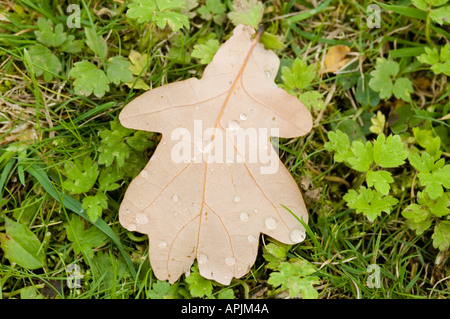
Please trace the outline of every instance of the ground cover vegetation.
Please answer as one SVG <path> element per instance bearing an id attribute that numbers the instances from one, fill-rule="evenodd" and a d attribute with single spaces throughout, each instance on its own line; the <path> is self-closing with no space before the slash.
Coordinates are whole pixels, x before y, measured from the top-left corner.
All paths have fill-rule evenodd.
<path id="1" fill-rule="evenodd" d="M 154 0 L 74 1 L 70 2 L 18 0 L 0 2 L 0 298 L 338 298 L 449 298 L 450 192 L 449 76 L 450 72 L 450 3 L 446 0 L 379 1 L 315 0 L 266 1 L 246 0 Z M 118 220 L 118 208 L 128 185 L 150 159 L 160 139 L 157 133 L 130 130 L 121 126 L 117 118 L 124 105 L 147 90 L 172 82 L 200 76 L 222 43 L 230 36 L 234 26 L 241 23 L 266 29 L 260 41 L 280 57 L 281 65 L 275 82 L 299 99 L 312 111 L 314 129 L 305 137 L 279 140 L 280 157 L 302 190 L 310 215 L 306 240 L 296 245 L 285 245 L 264 236 L 260 241 L 260 253 L 248 275 L 225 286 L 201 277 L 195 263 L 190 274 L 172 285 L 154 278 L 148 259 L 148 237 L 123 229 Z"/>

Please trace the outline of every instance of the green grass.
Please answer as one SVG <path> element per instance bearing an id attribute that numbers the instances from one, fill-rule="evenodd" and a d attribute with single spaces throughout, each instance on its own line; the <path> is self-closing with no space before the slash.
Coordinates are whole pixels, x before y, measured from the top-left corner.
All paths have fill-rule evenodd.
<path id="1" fill-rule="evenodd" d="M 146 90 L 137 88 L 139 78 L 152 88 L 192 77 L 200 77 L 205 65 L 191 55 L 194 45 L 205 42 L 212 33 L 221 44 L 230 36 L 234 25 L 226 14 L 233 10 L 233 1 L 226 0 L 222 20 L 205 19 L 197 10 L 205 0 L 187 14 L 191 25 L 175 32 L 169 27 L 162 29 L 154 23 L 140 23 L 126 16 L 128 1 L 74 1 L 80 8 L 80 28 L 68 28 L 66 7 L 57 1 L 43 0 L 39 4 L 26 0 L 0 4 L 0 66 L 0 234 L 7 234 L 7 219 L 24 225 L 40 243 L 37 253 L 45 255 L 42 266 L 34 269 L 15 263 L 0 244 L 0 298 L 194 298 L 198 289 L 206 291 L 200 298 L 289 298 L 289 291 L 268 284 L 271 273 L 281 271 L 280 262 L 294 263 L 298 257 L 315 266 L 318 282 L 313 285 L 320 298 L 362 298 L 367 299 L 400 298 L 422 299 L 449 298 L 448 248 L 440 249 L 434 244 L 433 225 L 448 221 L 448 215 L 440 217 L 432 216 L 433 226 L 420 234 L 408 227 L 409 222 L 402 213 L 424 189 L 417 171 L 408 162 L 388 170 L 394 178 L 389 194 L 398 200 L 389 213 L 383 212 L 371 223 L 366 216 L 348 207 L 343 197 L 348 191 L 364 185 L 365 174 L 334 158 L 334 152 L 324 146 L 329 140 L 327 132 L 341 130 L 353 140 L 374 141 L 378 135 L 370 131 L 371 119 L 380 111 L 387 118 L 382 133 L 400 135 L 406 148 L 412 152 L 426 150 L 413 135 L 413 127 L 418 126 L 440 139 L 438 158 L 447 160 L 450 155 L 448 75 L 432 71 L 431 65 L 418 61 L 417 57 L 425 53 L 425 47 L 441 49 L 448 43 L 448 24 L 440 25 L 407 1 L 379 3 L 381 10 L 380 28 L 368 29 L 366 8 L 373 1 L 317 1 L 318 7 L 314 8 L 315 1 L 265 1 L 261 23 L 277 40 L 269 37 L 265 45 L 274 46 L 282 67 L 290 67 L 296 58 L 316 67 L 315 79 L 305 87 L 286 87 L 280 70 L 275 82 L 300 97 L 306 92 L 320 92 L 324 108 L 318 109 L 311 105 L 315 128 L 305 137 L 280 141 L 280 155 L 304 194 L 310 217 L 306 240 L 273 257 L 267 251 L 284 247 L 267 237 L 262 237 L 258 258 L 248 274 L 226 286 L 200 279 L 194 283 L 183 276 L 173 286 L 157 281 L 152 272 L 148 258 L 147 236 L 127 231 L 118 222 L 118 210 L 128 184 L 140 171 L 151 157 L 160 137 L 156 132 L 141 137 L 134 131 L 122 131 L 119 144 L 109 145 L 103 135 L 118 131 L 111 127 L 124 105 Z M 121 55 L 128 61 L 132 49 L 146 56 L 140 72 L 133 74 L 132 85 L 109 83 L 109 90 L 99 97 L 81 95 L 70 72 L 76 62 L 87 61 L 107 73 L 106 59 Z M 414 85 L 409 102 L 394 96 L 379 100 L 373 105 L 364 105 L 357 96 L 358 78 L 363 74 L 369 77 L 380 57 L 396 61 L 400 70 L 396 78 L 405 77 Z M 35 33 L 40 16 L 62 25 L 65 33 L 83 46 L 79 52 L 65 52 L 62 46 L 48 46 L 61 65 L 59 69 L 50 63 L 42 69 L 53 78 L 47 82 L 41 74 L 31 47 L 40 44 Z M 87 187 L 88 191 L 77 193 L 62 185 L 67 178 L 66 165 L 84 161 L 88 157 L 98 167 L 98 175 L 107 169 L 119 175 L 113 190 L 102 191 L 100 179 Z M 351 49 L 353 62 L 339 73 L 322 73 L 325 53 L 334 45 L 346 45 Z M 85 198 L 100 193 L 106 194 L 107 206 L 93 223 L 82 205 Z M 112 164 L 105 164 L 100 158 L 121 144 L 126 145 L 131 155 L 122 160 L 112 156 Z M 67 288 L 68 268 L 72 263 L 79 267 L 81 288 Z M 370 288 L 368 266 L 379 265 L 380 283 L 379 288 Z M 97 37 L 89 46 L 84 27 L 96 29 Z M 410 107 L 411 119 L 398 115 L 395 111 L 405 105 Z M 101 44 L 106 43 L 108 53 L 102 57 Z M 133 147 L 133 140 L 146 146 L 142 149 Z M 393 126 L 399 121 L 405 120 L 404 127 Z M 271 260 L 278 264 L 272 268 L 268 265 Z M 450 193 L 444 186 L 444 197 Z"/>

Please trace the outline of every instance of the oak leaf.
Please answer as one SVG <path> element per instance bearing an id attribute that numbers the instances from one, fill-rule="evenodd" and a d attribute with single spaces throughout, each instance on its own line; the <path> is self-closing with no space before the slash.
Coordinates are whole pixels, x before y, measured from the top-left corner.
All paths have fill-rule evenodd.
<path id="1" fill-rule="evenodd" d="M 255 36 L 255 31 L 248 26 L 238 25 L 229 40 L 221 46 L 211 62 L 206 68 L 201 79 L 194 78 L 152 89 L 126 105 L 119 117 L 122 125 L 129 128 L 162 133 L 162 139 L 146 167 L 129 185 L 119 211 L 119 218 L 122 225 L 129 230 L 149 234 L 149 258 L 156 278 L 174 283 L 183 273 L 188 274 L 193 263 L 197 258 L 200 274 L 204 277 L 225 284 L 246 274 L 256 259 L 260 234 L 264 233 L 284 243 L 295 244 L 305 239 L 305 231 L 299 220 L 308 221 L 307 210 L 297 184 L 280 160 L 278 154 L 270 141 L 270 136 L 291 138 L 307 134 L 312 128 L 311 114 L 299 100 L 277 86 L 274 81 L 279 65 L 278 57 L 258 42 L 261 31 Z"/>

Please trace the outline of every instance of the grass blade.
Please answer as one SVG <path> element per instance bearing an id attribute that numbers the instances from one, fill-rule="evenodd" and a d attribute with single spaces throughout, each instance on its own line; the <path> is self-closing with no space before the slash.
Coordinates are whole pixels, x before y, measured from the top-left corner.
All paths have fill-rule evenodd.
<path id="1" fill-rule="evenodd" d="M 35 177 L 48 193 L 68 209 L 74 212 L 87 220 L 106 234 L 116 245 L 122 254 L 127 264 L 131 274 L 136 279 L 136 272 L 133 265 L 120 240 L 114 232 L 104 220 L 98 218 L 96 222 L 91 222 L 86 213 L 82 208 L 82 204 L 78 201 L 71 197 L 63 194 L 56 189 L 42 168 L 37 165 L 32 165 L 26 169 L 28 173 Z"/>

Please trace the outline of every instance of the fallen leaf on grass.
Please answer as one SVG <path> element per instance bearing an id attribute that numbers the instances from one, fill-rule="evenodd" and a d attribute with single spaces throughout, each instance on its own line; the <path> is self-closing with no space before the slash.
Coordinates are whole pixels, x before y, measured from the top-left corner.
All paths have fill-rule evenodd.
<path id="1" fill-rule="evenodd" d="M 346 57 L 350 50 L 349 46 L 341 45 L 337 45 L 330 48 L 327 52 L 324 59 L 324 70 L 321 71 L 321 73 L 334 73 L 338 71 L 350 61 L 350 59 Z"/>
<path id="2" fill-rule="evenodd" d="M 225 284 L 246 274 L 257 258 L 259 234 L 264 233 L 284 243 L 295 244 L 305 239 L 305 231 L 298 219 L 308 220 L 307 210 L 297 184 L 280 160 L 270 141 L 270 136 L 289 138 L 306 135 L 312 128 L 311 114 L 297 98 L 278 88 L 274 81 L 279 65 L 278 57 L 258 42 L 258 35 L 252 40 L 253 29 L 239 24 L 235 29 L 233 35 L 218 51 L 200 79 L 194 78 L 153 89 L 132 101 L 121 112 L 119 119 L 125 127 L 141 130 L 161 132 L 163 137 L 151 160 L 140 174 L 130 184 L 120 208 L 119 216 L 121 224 L 129 230 L 149 234 L 149 258 L 156 278 L 174 283 L 183 273 L 187 273 L 196 258 L 200 274 L 204 277 Z"/>

